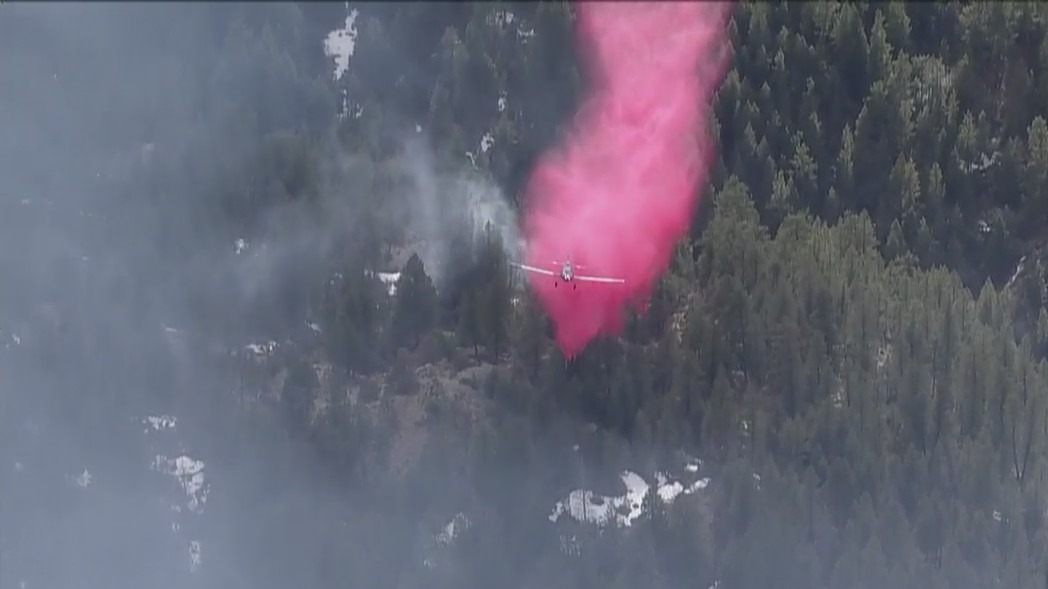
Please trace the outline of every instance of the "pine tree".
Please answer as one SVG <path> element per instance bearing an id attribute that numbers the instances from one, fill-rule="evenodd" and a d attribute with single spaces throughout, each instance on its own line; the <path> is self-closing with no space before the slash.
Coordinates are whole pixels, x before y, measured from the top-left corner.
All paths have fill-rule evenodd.
<path id="1" fill-rule="evenodd" d="M 431 279 L 426 275 L 422 260 L 414 253 L 407 261 L 397 281 L 396 297 L 393 318 L 393 335 L 397 344 L 417 347 L 420 337 L 430 331 L 435 326 L 437 307 L 437 295 Z"/>
<path id="2" fill-rule="evenodd" d="M 491 354 L 496 361 L 500 358 L 508 339 L 510 309 L 512 308 L 510 279 L 502 242 L 493 225 L 489 223 L 485 227 L 480 261 L 478 266 L 484 278 L 478 294 L 478 311 L 480 319 L 479 327 L 483 340 L 490 349 Z"/>

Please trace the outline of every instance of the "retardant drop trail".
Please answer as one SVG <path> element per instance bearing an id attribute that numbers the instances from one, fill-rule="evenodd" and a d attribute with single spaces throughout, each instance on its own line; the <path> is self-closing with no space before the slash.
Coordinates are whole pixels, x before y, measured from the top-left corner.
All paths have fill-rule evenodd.
<path id="1" fill-rule="evenodd" d="M 526 263 L 546 268 L 566 258 L 586 268 L 586 273 L 625 278 L 625 285 L 590 284 L 558 285 L 546 275 L 528 275 L 538 297 L 555 322 L 557 342 L 566 357 L 576 356 L 595 336 L 621 334 L 626 304 L 644 305 L 661 274 L 668 268 L 676 242 L 688 231 L 714 153 L 707 126 L 710 103 L 725 74 L 727 59 L 725 31 L 732 4 L 700 2 L 578 2 L 577 32 L 591 86 L 566 143 L 543 155 L 529 182 L 523 231 L 528 243 Z"/>

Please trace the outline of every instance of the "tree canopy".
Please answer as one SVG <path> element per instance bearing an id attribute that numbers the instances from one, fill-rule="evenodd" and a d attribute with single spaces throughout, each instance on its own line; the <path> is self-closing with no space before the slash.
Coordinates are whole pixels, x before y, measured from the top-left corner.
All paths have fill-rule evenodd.
<path id="1" fill-rule="evenodd" d="M 644 315 L 632 315 L 622 337 L 597 341 L 569 363 L 555 349 L 547 316 L 506 262 L 515 245 L 450 182 L 433 180 L 433 214 L 445 239 L 429 243 L 402 220 L 421 184 L 404 151 L 406 138 L 422 133 L 433 146 L 433 176 L 466 169 L 490 178 L 504 205 L 517 212 L 534 159 L 562 135 L 585 87 L 574 44 L 572 7 L 564 3 L 355 4 L 355 47 L 346 73 L 334 80 L 319 39 L 348 16 L 328 4 L 217 5 L 170 9 L 98 8 L 115 19 L 141 20 L 139 33 L 122 31 L 82 63 L 25 49 L 32 11 L 17 4 L 0 7 L 0 67 L 25 81 L 12 87 L 10 105 L 31 106 L 51 82 L 78 107 L 31 124 L 0 103 L 0 121 L 17 121 L 26 145 L 0 138 L 12 174 L 0 179 L 0 195 L 32 193 L 74 203 L 70 190 L 90 191 L 102 221 L 85 222 L 65 203 L 55 226 L 75 228 L 78 247 L 118 268 L 103 276 L 80 271 L 58 248 L 33 269 L 15 254 L 40 219 L 0 222 L 0 272 L 17 287 L 0 290 L 0 334 L 21 317 L 34 317 L 33 337 L 0 357 L 0 432 L 14 432 L 15 415 L 58 417 L 100 453 L 129 452 L 128 409 L 163 404 L 197 416 L 200 442 L 229 471 L 205 528 L 236 530 L 222 557 L 251 563 L 250 575 L 204 567 L 205 584 L 413 587 L 947 587 L 1030 586 L 1043 581 L 1048 543 L 1048 285 L 1043 227 L 1048 220 L 1048 11 L 1033 3 L 893 3 L 739 3 L 729 24 L 734 63 L 713 104 L 719 150 L 699 212 Z M 631 526 L 612 531 L 567 518 L 549 522 L 554 503 L 576 487 L 614 496 L 626 469 L 652 484 Z M 664 501 L 656 482 L 687 455 L 708 484 Z M 177 357 L 152 329 L 160 316 L 178 316 L 199 345 Z M 0 546 L 42 550 L 27 519 L 0 536 Z M 63 582 L 62 573 L 21 561 L 15 569 L 42 584 Z M 123 54 L 143 77 L 115 76 L 100 65 Z M 275 342 L 263 359 L 240 352 L 248 339 Z M 26 512 L 41 516 L 66 499 L 55 495 Z M 68 178 L 47 173 L 68 155 Z M 127 84 L 122 94 L 84 78 Z M 259 491 L 269 469 L 281 482 Z M 452 209 L 476 216 L 455 225 Z"/>

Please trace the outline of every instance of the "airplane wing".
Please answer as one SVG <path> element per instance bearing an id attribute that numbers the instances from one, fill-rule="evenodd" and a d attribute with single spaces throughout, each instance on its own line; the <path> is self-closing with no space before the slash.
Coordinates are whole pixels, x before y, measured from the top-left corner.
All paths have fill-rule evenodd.
<path id="1" fill-rule="evenodd" d="M 511 265 L 522 269 L 528 271 L 546 275 L 551 276 L 557 276 L 558 274 L 550 270 L 531 266 L 529 265 L 512 262 L 510 262 Z"/>
<path id="2" fill-rule="evenodd" d="M 593 276 L 575 275 L 574 279 L 579 281 L 590 282 L 604 283 L 625 284 L 625 280 L 618 278 L 601 277 Z"/>

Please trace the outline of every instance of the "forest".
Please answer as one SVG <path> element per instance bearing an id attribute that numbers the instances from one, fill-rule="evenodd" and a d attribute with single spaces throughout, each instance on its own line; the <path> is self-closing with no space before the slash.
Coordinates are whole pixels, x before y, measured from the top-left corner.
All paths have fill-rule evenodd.
<path id="1" fill-rule="evenodd" d="M 578 60 L 571 3 L 281 3 L 84 7 L 54 19 L 106 31 L 105 47 L 66 59 L 80 31 L 40 50 L 33 10 L 17 3 L 0 6 L 0 71 L 22 81 L 4 94 L 0 215 L 0 331 L 37 321 L 35 332 L 0 359 L 0 445 L 33 449 L 16 431 L 19 419 L 62 420 L 71 444 L 121 473 L 137 430 L 112 415 L 157 406 L 185 415 L 197 447 L 224 470 L 199 533 L 222 539 L 195 577 L 169 572 L 182 586 L 663 588 L 962 588 L 1042 586 L 1048 574 L 1048 8 L 1036 3 L 908 2 L 738 2 L 730 22 L 731 66 L 711 108 L 718 154 L 692 228 L 642 314 L 631 314 L 622 337 L 599 339 L 569 363 L 554 346 L 549 318 L 507 262 L 513 250 L 505 229 L 467 204 L 464 185 L 487 187 L 509 211 L 522 211 L 525 184 L 539 154 L 560 141 L 586 91 L 585 67 Z M 617 473 L 628 469 L 648 479 L 696 456 L 709 486 L 667 502 L 648 492 L 638 518 L 628 528 L 546 517 L 572 488 L 620 494 Z M 46 535 L 30 523 L 70 501 L 59 492 L 34 498 L 12 486 L 0 513 L 8 521 L 0 546 L 44 546 Z M 351 13 L 356 39 L 346 73 L 335 77 L 321 40 Z M 19 566 L 48 587 L 69 583 L 68 570 L 25 559 L 0 570 L 5 588 Z M 127 538 L 114 562 L 138 582 L 166 570 L 154 562 L 124 562 L 138 548 Z M 31 192 L 56 204 L 51 218 L 17 203 Z M 191 334 L 174 353 L 159 321 Z M 457 513 L 465 515 L 453 541 L 433 537 Z M 273 342 L 262 353 L 243 353 L 247 341 Z M 400 272 L 393 293 L 379 272 Z M 423 145 L 424 173 L 408 145 Z M 46 242 L 43 226 L 68 243 Z"/>

